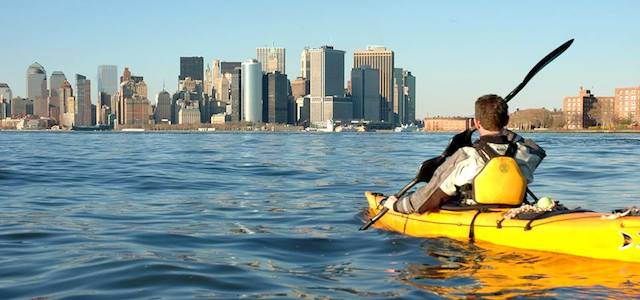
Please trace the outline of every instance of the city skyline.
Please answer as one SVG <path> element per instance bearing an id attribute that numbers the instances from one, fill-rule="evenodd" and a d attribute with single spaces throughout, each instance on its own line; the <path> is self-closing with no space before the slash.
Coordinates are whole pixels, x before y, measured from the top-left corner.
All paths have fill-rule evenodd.
<path id="1" fill-rule="evenodd" d="M 395 52 L 395 65 L 411 71 L 418 79 L 416 118 L 438 115 L 468 115 L 472 110 L 471 102 L 479 95 L 492 92 L 504 95 L 513 88 L 539 58 L 558 44 L 570 38 L 576 38 L 576 42 L 569 52 L 546 69 L 521 92 L 512 107 L 559 107 L 563 97 L 574 93 L 577 87 L 584 86 L 593 90 L 612 90 L 618 86 L 637 86 L 640 82 L 640 62 L 632 56 L 639 42 L 633 38 L 638 22 L 630 18 L 620 18 L 620 12 L 637 10 L 640 4 L 632 1 L 619 1 L 614 4 L 586 1 L 549 2 L 533 4 L 504 2 L 478 3 L 435 3 L 412 1 L 401 1 L 394 5 L 379 1 L 367 3 L 329 1 L 326 7 L 286 1 L 277 3 L 274 8 L 295 8 L 305 13 L 296 14 L 294 9 L 286 20 L 262 22 L 258 30 L 248 24 L 233 24 L 231 15 L 216 13 L 216 20 L 209 23 L 207 16 L 215 11 L 241 11 L 249 17 L 258 15 L 272 3 L 213 3 L 194 1 L 180 4 L 160 1 L 151 6 L 144 3 L 130 4 L 130 10 L 118 10 L 118 3 L 87 3 L 81 2 L 65 7 L 46 2 L 35 4 L 10 2 L 5 5 L 6 14 L 0 21 L 5 29 L 5 40 L 10 46 L 0 48 L 0 82 L 8 82 L 14 96 L 26 97 L 25 68 L 37 60 L 49 73 L 59 70 L 67 74 L 86 74 L 92 83 L 91 91 L 97 91 L 96 67 L 105 64 L 128 67 L 145 76 L 151 95 L 161 91 L 164 81 L 171 92 L 176 90 L 180 56 L 203 56 L 205 64 L 215 58 L 224 61 L 244 61 L 255 57 L 255 48 L 275 45 L 286 49 L 288 63 L 286 67 L 290 79 L 301 72 L 298 60 L 303 48 L 330 45 L 345 51 L 345 81 L 349 77 L 353 52 L 371 45 L 383 45 Z M 173 10 L 188 10 L 193 12 L 184 24 L 153 23 L 148 15 Z M 359 17 L 369 21 L 366 26 L 346 26 L 313 17 L 332 11 L 336 20 L 353 18 L 353 11 L 359 11 Z M 20 17 L 28 14 L 46 21 L 52 15 L 59 15 L 57 26 L 48 31 L 34 24 L 22 24 Z M 83 36 L 82 43 L 67 48 L 56 41 L 77 24 L 83 24 L 77 33 Z M 576 22 L 568 17 L 577 13 L 586 16 L 597 16 L 598 22 Z M 126 35 L 116 24 L 124 23 L 137 29 L 137 34 Z M 375 21 L 383 16 L 402 26 L 402 30 Z M 172 35 L 194 42 L 171 44 Z M 116 51 L 121 44 L 127 45 L 127 51 Z M 303 21 L 312 17 L 317 23 L 309 24 Z"/>

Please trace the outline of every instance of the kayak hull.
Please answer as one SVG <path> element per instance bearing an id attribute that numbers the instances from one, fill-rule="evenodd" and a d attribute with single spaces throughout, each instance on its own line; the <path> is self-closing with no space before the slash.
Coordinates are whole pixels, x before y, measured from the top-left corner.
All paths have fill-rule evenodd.
<path id="1" fill-rule="evenodd" d="M 559 215 L 532 221 L 511 219 L 503 221 L 503 214 L 509 209 L 491 209 L 478 215 L 476 210 L 460 211 L 442 210 L 418 214 L 405 214 L 389 211 L 373 226 L 416 237 L 446 237 L 469 241 L 473 218 L 473 236 L 474 240 L 510 247 L 567 254 L 600 259 L 605 259 L 640 263 L 640 216 L 629 216 L 612 219 L 602 218 L 607 214 L 592 212 L 578 212 Z M 382 207 L 378 204 L 386 196 L 366 191 L 365 196 L 368 202 L 370 216 L 376 215 Z"/>

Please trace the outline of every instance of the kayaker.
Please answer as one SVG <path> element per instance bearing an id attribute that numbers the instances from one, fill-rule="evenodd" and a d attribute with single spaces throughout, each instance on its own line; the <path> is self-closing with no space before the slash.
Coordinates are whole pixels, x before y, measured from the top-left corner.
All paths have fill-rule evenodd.
<path id="1" fill-rule="evenodd" d="M 438 209 L 441 205 L 450 200 L 461 199 L 461 205 L 472 205 L 477 204 L 474 197 L 469 196 L 471 191 L 477 193 L 480 189 L 490 194 L 495 191 L 500 199 L 515 198 L 510 203 L 524 200 L 524 190 L 527 184 L 533 182 L 533 173 L 542 160 L 546 156 L 545 151 L 530 139 L 525 139 L 506 128 L 509 119 L 507 103 L 502 98 L 494 94 L 490 94 L 479 97 L 475 103 L 475 114 L 474 125 L 480 135 L 480 139 L 471 145 L 471 131 L 467 130 L 455 136 L 447 149 L 452 155 L 441 165 L 436 169 L 431 179 L 426 185 L 414 192 L 398 199 L 392 195 L 385 201 L 384 206 L 392 210 L 402 213 L 423 213 L 430 210 Z M 507 170 L 503 165 L 492 168 L 484 168 L 488 161 L 494 156 L 512 156 L 520 172 L 515 171 L 510 174 L 515 177 L 520 176 L 522 182 L 522 188 L 508 186 L 497 188 L 489 186 L 492 179 L 485 180 L 480 183 L 474 179 L 482 173 L 496 172 L 483 178 L 499 178 L 505 174 L 498 174 Z M 484 187 L 471 186 L 475 183 Z"/>

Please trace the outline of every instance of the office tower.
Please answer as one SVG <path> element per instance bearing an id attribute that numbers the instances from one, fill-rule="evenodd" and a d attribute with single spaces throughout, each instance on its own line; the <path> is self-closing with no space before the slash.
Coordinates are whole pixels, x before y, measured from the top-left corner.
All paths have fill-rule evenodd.
<path id="1" fill-rule="evenodd" d="M 375 122 L 380 122 L 380 116 L 379 71 L 367 65 L 363 65 L 352 69 L 351 76 L 352 93 L 351 97 L 353 106 L 353 116 L 354 120 L 363 120 Z"/>
<path id="2" fill-rule="evenodd" d="M 151 113 L 151 108 L 150 103 L 147 97 L 147 86 L 142 76 L 132 76 L 132 75 L 128 68 L 125 68 L 121 81 L 118 93 L 116 108 L 117 125 L 131 125 L 139 127 L 149 124 Z"/>
<path id="3" fill-rule="evenodd" d="M 309 50 L 309 48 L 304 48 L 301 55 L 301 77 L 302 77 L 309 80 L 311 76 L 311 58 Z"/>
<path id="4" fill-rule="evenodd" d="M 256 49 L 256 55 L 257 61 L 261 63 L 263 73 L 268 73 L 279 72 L 282 74 L 286 74 L 285 65 L 285 48 L 267 47 L 260 47 Z"/>
<path id="5" fill-rule="evenodd" d="M 29 99 L 20 97 L 15 97 L 11 99 L 10 104 L 10 108 L 11 110 L 10 115 L 15 118 L 16 117 L 25 117 L 26 115 L 33 114 L 33 101 Z"/>
<path id="6" fill-rule="evenodd" d="M 237 122 L 241 121 L 243 116 L 242 111 L 244 108 L 242 104 L 242 67 L 236 67 L 232 73 L 231 80 L 233 83 L 230 90 L 231 114 L 231 122 Z"/>
<path id="7" fill-rule="evenodd" d="M 415 123 L 416 119 L 416 79 L 410 71 L 405 70 L 403 71 L 404 81 L 403 79 L 404 85 L 405 113 L 404 124 L 410 124 Z"/>
<path id="8" fill-rule="evenodd" d="M 387 122 L 393 122 L 393 80 L 394 58 L 394 52 L 383 47 L 379 46 L 371 46 L 364 50 L 358 50 L 354 52 L 354 68 L 357 68 L 363 65 L 369 65 L 371 68 L 379 70 L 380 78 L 381 111 L 381 115 L 380 119 Z"/>
<path id="9" fill-rule="evenodd" d="M 55 71 L 50 75 L 49 86 L 49 102 L 48 106 L 50 118 L 55 120 L 56 122 L 60 123 L 61 119 L 60 118 L 62 109 L 62 105 L 63 99 L 60 98 L 59 92 L 62 85 L 66 78 L 63 72 L 59 71 Z"/>
<path id="10" fill-rule="evenodd" d="M 212 71 L 209 64 L 207 64 L 207 66 L 205 70 L 204 79 L 204 93 L 213 97 L 216 95 L 212 93 L 213 89 L 213 76 Z"/>
<path id="11" fill-rule="evenodd" d="M 91 82 L 84 75 L 76 74 L 76 113 L 78 116 L 76 125 L 83 126 L 89 126 L 91 123 Z"/>
<path id="12" fill-rule="evenodd" d="M 276 71 L 276 72 L 263 75 L 263 83 L 262 90 L 263 88 L 262 109 L 262 121 L 265 123 L 279 123 L 283 124 L 288 123 L 288 108 L 289 104 L 288 85 L 288 81 L 286 75 Z"/>
<path id="13" fill-rule="evenodd" d="M 47 80 L 46 72 L 43 66 L 35 62 L 27 68 L 27 98 L 33 101 L 33 114 L 42 117 L 48 117 L 48 103 Z"/>
<path id="14" fill-rule="evenodd" d="M 170 122 L 171 118 L 171 95 L 164 89 L 158 93 L 157 93 L 156 97 L 156 101 L 155 116 L 154 114 L 156 124 Z"/>
<path id="15" fill-rule="evenodd" d="M 194 80 L 198 80 L 203 81 L 203 57 L 180 57 L 180 71 L 179 80 L 183 80 L 190 76 Z"/>
<path id="16" fill-rule="evenodd" d="M 404 124 L 405 111 L 404 90 L 404 80 L 403 69 L 399 68 L 394 68 L 393 71 L 393 119 L 394 124 Z"/>
<path id="17" fill-rule="evenodd" d="M 11 116 L 11 106 L 12 92 L 8 84 L 4 83 L 0 83 L 0 119 L 5 118 L 10 118 Z"/>
<path id="18" fill-rule="evenodd" d="M 309 49 L 310 59 L 310 121 L 313 123 L 323 123 L 328 120 L 341 121 L 350 121 L 352 117 L 352 105 L 350 99 L 344 97 L 344 56 L 345 52 L 341 50 L 336 50 L 331 46 L 323 46 L 316 49 Z"/>
<path id="19" fill-rule="evenodd" d="M 77 123 L 76 104 L 76 100 L 73 94 L 73 90 L 71 85 L 69 81 L 65 80 L 59 89 L 59 96 L 61 100 L 60 118 L 61 122 L 60 123 L 63 127 L 68 128 L 72 128 Z"/>
<path id="20" fill-rule="evenodd" d="M 243 120 L 249 122 L 258 123 L 262 123 L 262 68 L 260 62 L 254 59 L 248 60 L 242 63 L 242 90 L 241 101 Z"/>
<path id="21" fill-rule="evenodd" d="M 109 124 L 109 116 L 115 105 L 112 100 L 115 98 L 118 90 L 118 86 L 117 65 L 99 65 L 97 71 L 97 84 L 98 92 L 97 90 L 96 120 L 96 124 Z"/>

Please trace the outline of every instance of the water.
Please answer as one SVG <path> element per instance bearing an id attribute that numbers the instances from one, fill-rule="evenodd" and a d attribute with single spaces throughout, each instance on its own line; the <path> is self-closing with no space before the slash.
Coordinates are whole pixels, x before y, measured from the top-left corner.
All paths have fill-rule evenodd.
<path id="1" fill-rule="evenodd" d="M 365 213 L 364 190 L 393 193 L 412 178 L 418 163 L 441 152 L 450 134 L 402 134 L 156 133 L 90 133 L 0 132 L 0 298 L 91 299 L 256 298 L 502 298 L 506 297 L 593 298 L 640 296 L 637 266 L 465 243 L 448 239 L 417 239 L 375 229 L 359 232 Z M 530 134 L 549 154 L 536 174 L 533 191 L 562 201 L 565 205 L 603 211 L 640 204 L 637 174 L 639 168 L 640 134 Z"/>

